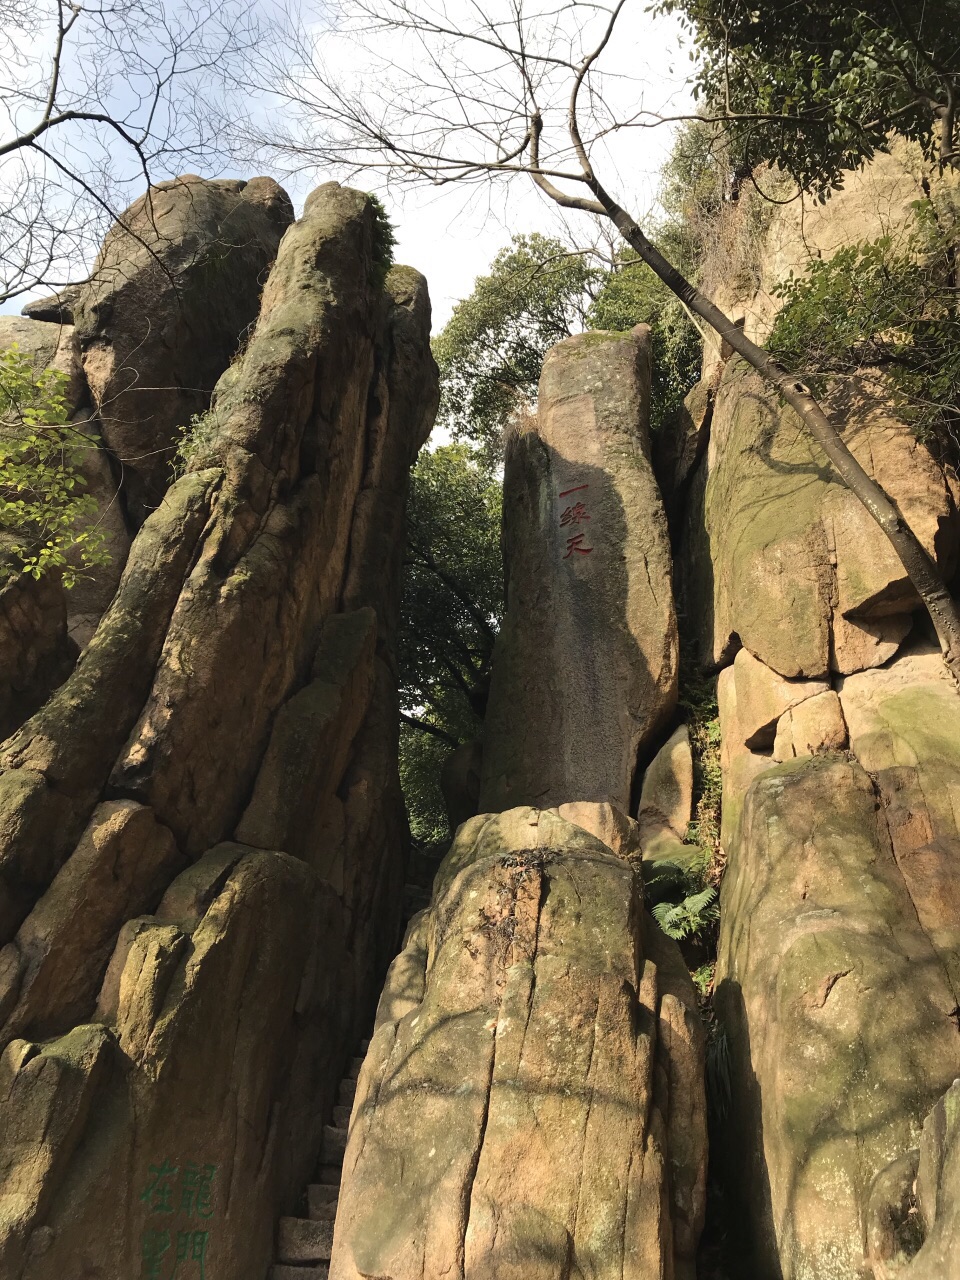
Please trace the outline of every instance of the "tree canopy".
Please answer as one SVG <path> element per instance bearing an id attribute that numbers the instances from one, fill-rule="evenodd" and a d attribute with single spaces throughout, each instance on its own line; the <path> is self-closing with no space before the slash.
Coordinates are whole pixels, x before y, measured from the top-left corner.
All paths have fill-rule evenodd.
<path id="1" fill-rule="evenodd" d="M 455 438 L 469 440 L 483 449 L 490 464 L 501 459 L 503 435 L 514 415 L 535 403 L 542 364 L 548 348 L 568 337 L 591 328 L 622 330 L 643 322 L 653 326 L 652 426 L 656 431 L 672 413 L 699 376 L 701 341 L 698 331 L 672 295 L 629 248 L 605 253 L 596 247 L 582 249 L 554 237 L 535 234 L 515 237 L 494 259 L 489 274 L 478 278 L 471 294 L 457 305 L 448 324 L 433 345 L 443 379 L 440 422 Z M 682 235 L 667 225 L 663 234 Z"/>
<path id="2" fill-rule="evenodd" d="M 398 655 L 401 715 L 401 775 L 414 837 L 425 842 L 441 838 L 447 826 L 438 781 L 443 761 L 453 747 L 477 737 L 482 722 L 493 648 L 503 609 L 503 579 L 500 546 L 501 486 L 480 452 L 463 442 L 422 450 L 411 476 Z"/>
<path id="3" fill-rule="evenodd" d="M 791 174 L 802 188 L 820 195 L 841 184 L 845 173 L 885 147 L 892 132 L 920 143 L 927 157 L 953 166 L 957 162 L 956 96 L 960 85 L 957 32 L 960 21 L 960 2 L 949 0 L 935 6 L 909 0 L 860 0 L 853 4 L 837 4 L 830 0 L 778 0 L 760 5 L 751 0 L 662 0 L 660 10 L 681 14 L 689 25 L 699 58 L 694 82 L 706 109 L 727 122 L 742 171 L 747 173 L 761 160 L 774 163 Z"/>

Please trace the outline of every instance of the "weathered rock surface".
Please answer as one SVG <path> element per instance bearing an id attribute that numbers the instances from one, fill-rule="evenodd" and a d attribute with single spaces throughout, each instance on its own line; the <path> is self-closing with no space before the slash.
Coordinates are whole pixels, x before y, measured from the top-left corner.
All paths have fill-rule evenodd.
<path id="1" fill-rule="evenodd" d="M 88 644 L 119 585 L 131 546 L 131 532 L 125 514 L 125 501 L 120 477 L 114 472 L 114 465 L 99 436 L 99 422 L 86 410 L 81 409 L 72 418 L 73 425 L 89 440 L 79 460 L 79 470 L 85 484 L 85 492 L 95 500 L 96 507 L 89 521 L 103 536 L 108 559 L 106 563 L 82 572 L 72 588 L 65 593 L 68 634 L 81 650 Z M 79 565 L 78 556 L 72 559 Z"/>
<path id="2" fill-rule="evenodd" d="M 914 1168 L 916 1172 L 915 1193 L 916 1204 L 911 1206 L 920 1222 L 906 1243 L 923 1242 L 913 1258 L 898 1258 L 894 1247 L 894 1259 L 902 1265 L 890 1270 L 891 1276 L 901 1276 L 906 1280 L 956 1280 L 960 1273 L 960 1137 L 960 1079 L 952 1084 L 924 1121 Z"/>
<path id="3" fill-rule="evenodd" d="M 374 212 L 368 197 L 333 183 L 317 191 L 281 246 L 247 351 L 219 384 L 208 452 L 168 489 L 133 541 L 118 590 L 72 674 L 3 747 L 0 777 L 0 1057 L 0 1275 L 15 1280 L 166 1274 L 179 1264 L 237 1280 L 263 1280 L 274 1251 L 273 1226 L 279 1213 L 292 1211 L 316 1159 L 344 1062 L 396 945 L 402 896 L 405 823 L 397 773 L 397 709 L 392 650 L 408 470 L 436 409 L 436 369 L 429 352 L 429 306 L 422 278 L 404 268 L 389 273 L 385 290 L 373 258 Z M 254 184 L 221 189 L 235 203 Z M 117 316 L 129 301 L 118 284 Z"/>
<path id="4" fill-rule="evenodd" d="M 773 758 L 779 762 L 800 756 L 817 754 L 826 751 L 839 751 L 847 745 L 847 729 L 839 697 L 830 689 L 816 694 L 785 711 L 778 721 L 773 748 Z"/>
<path id="5" fill-rule="evenodd" d="M 686 724 L 677 728 L 654 758 L 644 773 L 640 803 L 640 821 L 647 814 L 662 816 L 677 837 L 684 840 L 691 819 L 694 781 L 693 760 L 689 734 Z"/>
<path id="6" fill-rule="evenodd" d="M 785 1280 L 851 1280 L 862 1275 L 871 1182 L 896 1158 L 915 1147 L 922 1117 L 960 1071 L 955 961 L 923 915 L 923 904 L 871 777 L 857 761 L 823 754 L 775 766 L 754 781 L 747 794 L 740 830 L 730 852 L 722 893 L 722 930 L 715 1002 L 727 1038 L 732 1086 L 730 1114 L 720 1139 L 729 1151 L 729 1174 L 742 1202 L 733 1219 L 744 1224 L 757 1274 L 781 1274 Z"/>
<path id="7" fill-rule="evenodd" d="M 675 947 L 643 920 L 636 872 L 595 837 L 550 811 L 523 808 L 465 823 L 438 876 L 431 910 L 420 917 L 388 978 L 371 1047 L 360 1076 L 345 1159 L 330 1275 L 335 1280 L 377 1275 L 397 1280 L 426 1280 L 451 1271 L 464 1277 L 533 1280 L 581 1275 L 638 1279 L 652 1275 L 692 1276 L 703 1207 L 705 1126 L 702 1072 L 703 1035 L 690 982 Z"/>
<path id="8" fill-rule="evenodd" d="M 753 779 L 771 767 L 772 759 L 764 752 L 755 752 L 746 746 L 748 731 L 741 722 L 738 701 L 738 690 L 735 671 L 732 664 L 721 671 L 717 681 L 717 696 L 721 746 L 722 797 L 721 824 L 721 846 L 728 851 L 736 837 L 744 798 Z"/>
<path id="9" fill-rule="evenodd" d="M 482 761 L 482 742 L 477 741 L 463 744 L 451 752 L 443 766 L 440 777 L 440 784 L 451 832 L 455 831 L 463 822 L 476 815 L 479 807 Z"/>
<path id="10" fill-rule="evenodd" d="M 700 636 L 700 658 L 708 665 L 721 665 L 731 658 L 737 639 L 761 661 L 785 678 L 823 678 L 831 671 L 849 673 L 889 661 L 907 634 L 919 600 L 889 543 L 855 496 L 836 481 L 826 460 L 795 419 L 740 361 L 731 361 L 721 382 L 712 418 L 710 445 L 703 465 L 702 525 L 693 511 L 688 518 L 683 595 L 685 607 Z M 880 482 L 948 578 L 956 562 L 958 523 L 952 480 L 909 430 L 867 397 L 878 386 L 855 381 L 834 404 L 835 420 L 844 425 L 844 439 L 863 466 Z"/>
<path id="11" fill-rule="evenodd" d="M 153 908 L 183 862 L 169 831 L 157 824 L 151 811 L 130 801 L 112 801 L 99 805 L 77 847 L 21 927 L 15 940 L 0 951 L 0 1044 L 4 1045 L 17 1036 L 45 1037 L 69 1027 L 91 1015 L 102 979 L 122 925 L 129 919 Z"/>
<path id="12" fill-rule="evenodd" d="M 497 643 L 484 735 L 480 809 L 496 812 L 523 803 L 547 806 L 573 800 L 610 801 L 627 811 L 638 750 L 663 728 L 676 703 L 677 637 L 671 582 L 671 558 L 662 506 L 649 462 L 649 331 L 640 327 L 628 334 L 588 333 L 562 342 L 548 353 L 541 376 L 537 425 L 511 441 L 506 463 L 504 544 L 507 580 L 507 615 Z"/>
<path id="13" fill-rule="evenodd" d="M 47 574 L 38 580 L 20 575 L 10 576 L 0 589 L 0 741 L 10 735 L 40 706 L 50 693 L 69 673 L 76 657 L 76 648 L 68 635 L 66 605 L 61 584 L 57 575 Z"/>
<path id="14" fill-rule="evenodd" d="M 936 650 L 920 646 L 900 656 L 889 668 L 849 676 L 840 684 L 840 700 L 849 729 L 851 750 L 875 782 L 897 864 L 909 890 L 914 909 L 948 971 L 954 988 L 960 996 L 960 890 L 955 873 L 960 849 L 960 699 Z"/>
<path id="15" fill-rule="evenodd" d="M 79 286 L 66 286 L 57 293 L 27 302 L 21 309 L 21 315 L 30 319 L 68 325 L 73 325 L 73 309 L 79 290 Z"/>
<path id="16" fill-rule="evenodd" d="M 829 685 L 822 681 L 784 679 L 745 649 L 740 649 L 733 663 L 733 671 L 736 688 L 737 713 L 743 744 L 753 750 L 767 749 L 774 744 L 779 722 L 784 715 L 807 700 L 830 691 Z"/>
<path id="17" fill-rule="evenodd" d="M 74 352 L 74 330 L 71 324 L 47 323 L 16 316 L 2 315 L 0 319 L 0 350 L 16 346 L 20 353 L 30 361 L 37 377 L 50 367 L 66 379 L 64 386 L 65 401 L 70 412 L 74 411 L 85 397 L 85 382 Z"/>
<path id="18" fill-rule="evenodd" d="M 919 145 L 893 137 L 889 151 L 877 151 L 866 165 L 845 174 L 843 185 L 821 204 L 811 194 L 772 205 L 746 190 L 747 199 L 726 202 L 707 257 L 701 287 L 734 321 L 741 321 L 748 336 L 763 344 L 783 303 L 774 289 L 792 274 L 802 276 L 811 260 L 830 258 L 841 248 L 889 235 L 895 244 L 904 241 L 915 228 L 917 202 L 935 198 L 952 185 L 952 174 L 941 174 L 923 160 Z M 707 329 L 704 357 L 704 374 L 709 375 L 722 360 L 720 339 Z M 762 208 L 761 227 L 757 227 L 756 210 Z M 761 175 L 761 185 L 767 184 L 770 175 Z"/>
<path id="19" fill-rule="evenodd" d="M 289 197 L 270 179 L 208 181 L 191 175 L 153 186 L 110 232 L 88 282 L 80 287 L 73 309 L 76 339 L 83 368 L 107 445 L 122 465 L 129 513 L 137 526 L 159 502 L 168 484 L 178 429 L 207 409 L 212 388 L 238 350 L 239 342 L 257 318 L 261 290 L 281 237 L 293 219 Z"/>

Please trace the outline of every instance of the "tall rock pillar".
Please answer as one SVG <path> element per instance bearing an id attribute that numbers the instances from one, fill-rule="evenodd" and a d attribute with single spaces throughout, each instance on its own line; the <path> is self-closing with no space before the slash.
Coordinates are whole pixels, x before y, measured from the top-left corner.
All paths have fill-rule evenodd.
<path id="1" fill-rule="evenodd" d="M 638 826 L 627 817 L 637 753 L 663 727 L 676 701 L 677 640 L 665 519 L 648 460 L 649 340 L 645 327 L 626 334 L 588 334 L 560 343 L 545 359 L 537 426 L 513 439 L 507 455 L 504 529 L 508 575 L 508 617 L 496 651 L 483 754 L 482 814 L 462 824 L 436 879 L 431 908 L 416 918 L 387 981 L 352 1113 L 334 1236 L 330 1279 L 455 1280 L 692 1280 L 703 1213 L 706 1154 L 703 1033 L 695 991 L 678 949 L 643 912 Z"/>
<path id="2" fill-rule="evenodd" d="M 481 811 L 499 811 L 522 803 L 546 807 L 574 800 L 608 801 L 627 811 L 638 751 L 663 727 L 676 703 L 677 637 L 671 582 L 671 559 L 663 507 L 649 461 L 650 338 L 646 325 L 625 333 L 587 333 L 562 342 L 548 353 L 542 372 L 536 423 L 509 442 L 504 499 L 504 546 L 507 577 L 507 613 L 497 648 L 484 739 Z"/>

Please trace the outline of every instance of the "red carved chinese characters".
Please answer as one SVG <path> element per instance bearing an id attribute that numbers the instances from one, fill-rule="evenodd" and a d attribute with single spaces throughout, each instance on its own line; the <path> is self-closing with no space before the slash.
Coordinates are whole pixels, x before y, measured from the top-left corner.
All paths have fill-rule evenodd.
<path id="1" fill-rule="evenodd" d="M 567 528 L 571 526 L 576 527 L 591 519 L 584 500 L 577 500 L 562 511 L 560 518 L 560 528 Z M 576 532 L 567 538 L 564 560 L 571 558 L 574 554 L 585 555 L 591 554 L 593 547 L 583 546 L 586 536 L 585 532 Z M 584 491 L 590 487 L 587 483 L 562 491 L 559 495 L 560 500 L 571 494 Z"/>
<path id="2" fill-rule="evenodd" d="M 583 502 L 579 502 L 566 508 L 561 515 L 560 526 L 564 527 L 571 524 L 577 524 L 590 519 L 590 517 Z"/>
<path id="3" fill-rule="evenodd" d="M 593 547 L 584 547 L 580 545 L 586 535 L 578 534 L 567 540 L 567 550 L 562 559 L 568 559 L 575 552 L 586 555 L 591 554 Z"/>

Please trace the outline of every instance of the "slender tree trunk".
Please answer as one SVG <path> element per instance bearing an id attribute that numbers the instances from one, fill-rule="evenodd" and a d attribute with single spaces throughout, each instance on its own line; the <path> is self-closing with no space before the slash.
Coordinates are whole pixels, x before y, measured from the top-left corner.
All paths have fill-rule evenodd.
<path id="1" fill-rule="evenodd" d="M 747 338 L 743 331 L 701 293 L 659 253 L 631 216 L 610 200 L 608 214 L 626 240 L 659 277 L 693 312 L 703 319 L 770 384 L 776 388 L 826 454 L 845 485 L 856 495 L 887 537 L 934 622 L 946 666 L 960 685 L 960 613 L 937 567 L 898 510 L 879 485 L 864 470 L 807 387 L 791 375 L 771 354 Z M 610 197 L 597 192 L 605 206 Z"/>

